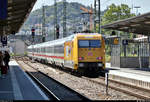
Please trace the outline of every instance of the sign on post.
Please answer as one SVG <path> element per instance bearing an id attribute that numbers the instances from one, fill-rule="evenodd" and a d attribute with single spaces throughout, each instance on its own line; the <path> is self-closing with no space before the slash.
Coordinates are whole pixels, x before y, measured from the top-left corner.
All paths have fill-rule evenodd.
<path id="1" fill-rule="evenodd" d="M 106 93 L 108 96 L 108 79 L 109 75 L 108 77 L 108 72 L 105 73 L 105 79 L 106 89 Z"/>
<path id="2" fill-rule="evenodd" d="M 1 42 L 3 46 L 7 46 L 7 36 L 1 36 Z"/>
<path id="3" fill-rule="evenodd" d="M 5 19 L 7 18 L 7 12 L 8 0 L 0 0 L 0 19 L 4 20 Z"/>
<path id="4" fill-rule="evenodd" d="M 113 44 L 118 45 L 119 43 L 119 39 L 118 38 L 114 38 L 114 40 Z"/>
<path id="5" fill-rule="evenodd" d="M 124 45 L 128 45 L 128 40 L 122 40 L 122 44 Z"/>

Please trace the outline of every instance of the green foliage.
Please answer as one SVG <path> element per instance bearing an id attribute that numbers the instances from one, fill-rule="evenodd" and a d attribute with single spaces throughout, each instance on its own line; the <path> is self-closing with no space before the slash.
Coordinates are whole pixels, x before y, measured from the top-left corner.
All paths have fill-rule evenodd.
<path id="1" fill-rule="evenodd" d="M 135 14 L 131 13 L 131 10 L 128 5 L 124 4 L 119 5 L 111 4 L 107 9 L 102 18 L 101 26 L 102 25 L 104 25 L 109 24 L 116 21 L 125 19 L 135 16 Z M 110 52 L 111 54 L 111 49 L 109 45 L 106 45 L 106 62 L 110 62 L 111 57 L 109 56 L 111 56 Z M 121 32 L 116 32 L 116 35 L 120 35 L 121 37 L 132 38 L 133 38 L 133 34 L 132 33 L 130 34 L 123 32 L 119 31 Z M 112 30 L 104 29 L 102 29 L 102 34 L 109 35 L 113 34 L 112 33 Z M 98 25 L 97 27 L 97 32 L 98 30 Z"/>
<path id="2" fill-rule="evenodd" d="M 131 10 L 128 5 L 124 4 L 119 5 L 117 6 L 114 4 L 113 4 L 109 6 L 102 19 L 103 19 L 102 25 L 110 23 L 114 21 L 120 20 L 135 16 L 135 14 L 133 14 L 132 15 Z"/>
<path id="3" fill-rule="evenodd" d="M 111 56 L 106 54 L 105 59 L 106 62 L 110 62 L 111 60 Z"/>
<path id="4" fill-rule="evenodd" d="M 111 4 L 107 9 L 106 13 L 105 11 L 103 18 L 102 16 L 102 20 L 101 24 L 103 25 L 111 23 L 115 21 L 124 19 L 135 16 L 135 14 L 131 13 L 131 10 L 128 5 L 124 4 L 119 5 Z M 112 30 L 110 30 L 102 29 L 102 34 L 111 35 Z M 119 31 L 120 35 L 126 35 L 126 33 L 120 32 Z M 131 39 L 132 36 L 133 35 L 129 36 Z"/>

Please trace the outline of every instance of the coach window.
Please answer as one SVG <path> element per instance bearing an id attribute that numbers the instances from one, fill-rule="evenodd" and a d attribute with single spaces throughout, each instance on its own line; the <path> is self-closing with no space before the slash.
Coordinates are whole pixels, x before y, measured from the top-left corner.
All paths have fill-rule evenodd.
<path id="1" fill-rule="evenodd" d="M 38 47 L 38 54 L 40 52 Z"/>
<path id="2" fill-rule="evenodd" d="M 54 53 L 57 53 L 57 46 L 54 46 Z"/>
<path id="3" fill-rule="evenodd" d="M 59 45 L 57 45 L 56 48 L 56 53 L 59 53 Z"/>
<path id="4" fill-rule="evenodd" d="M 54 46 L 52 46 L 52 53 L 54 53 Z"/>
<path id="5" fill-rule="evenodd" d="M 39 48 L 39 53 L 41 53 L 41 48 Z"/>
<path id="6" fill-rule="evenodd" d="M 52 53 L 52 47 L 49 47 L 49 53 Z"/>
<path id="7" fill-rule="evenodd" d="M 41 48 L 43 49 L 43 54 L 45 51 L 45 47 Z"/>
<path id="8" fill-rule="evenodd" d="M 47 53 L 49 53 L 49 47 L 47 47 Z"/>
<path id="9" fill-rule="evenodd" d="M 47 47 L 47 53 L 51 53 L 49 51 L 49 47 Z"/>
<path id="10" fill-rule="evenodd" d="M 42 48 L 42 54 L 44 52 L 44 48 Z"/>
<path id="11" fill-rule="evenodd" d="M 45 53 L 49 52 L 47 51 L 47 47 L 45 47 Z"/>
<path id="12" fill-rule="evenodd" d="M 64 53 L 64 49 L 62 45 L 60 45 L 59 49 L 59 53 Z"/>
<path id="13" fill-rule="evenodd" d="M 42 48 L 42 52 L 44 53 L 45 52 L 45 48 Z"/>

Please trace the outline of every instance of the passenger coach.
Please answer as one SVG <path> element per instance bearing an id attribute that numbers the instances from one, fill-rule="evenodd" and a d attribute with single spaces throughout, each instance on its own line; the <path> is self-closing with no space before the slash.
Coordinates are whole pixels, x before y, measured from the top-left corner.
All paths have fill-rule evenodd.
<path id="1" fill-rule="evenodd" d="M 101 34 L 93 33 L 78 33 L 80 34 L 75 34 L 68 37 L 56 40 L 50 41 L 43 43 L 29 46 L 28 49 L 28 56 L 35 59 L 40 61 L 57 65 L 62 67 L 63 68 L 68 68 L 81 73 L 88 73 L 92 72 L 97 73 L 102 72 L 105 68 L 105 43 L 104 39 Z"/>

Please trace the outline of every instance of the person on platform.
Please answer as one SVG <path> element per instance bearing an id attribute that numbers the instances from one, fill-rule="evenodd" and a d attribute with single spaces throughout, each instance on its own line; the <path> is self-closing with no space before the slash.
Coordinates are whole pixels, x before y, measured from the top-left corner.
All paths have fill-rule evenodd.
<path id="1" fill-rule="evenodd" d="M 4 78 L 3 73 L 3 55 L 1 51 L 0 52 L 0 66 L 2 78 L 3 76 Z"/>
<path id="2" fill-rule="evenodd" d="M 9 65 L 10 57 L 9 53 L 6 51 L 5 50 L 4 58 L 3 59 L 4 63 L 7 68 L 8 69 L 9 69 Z"/>

